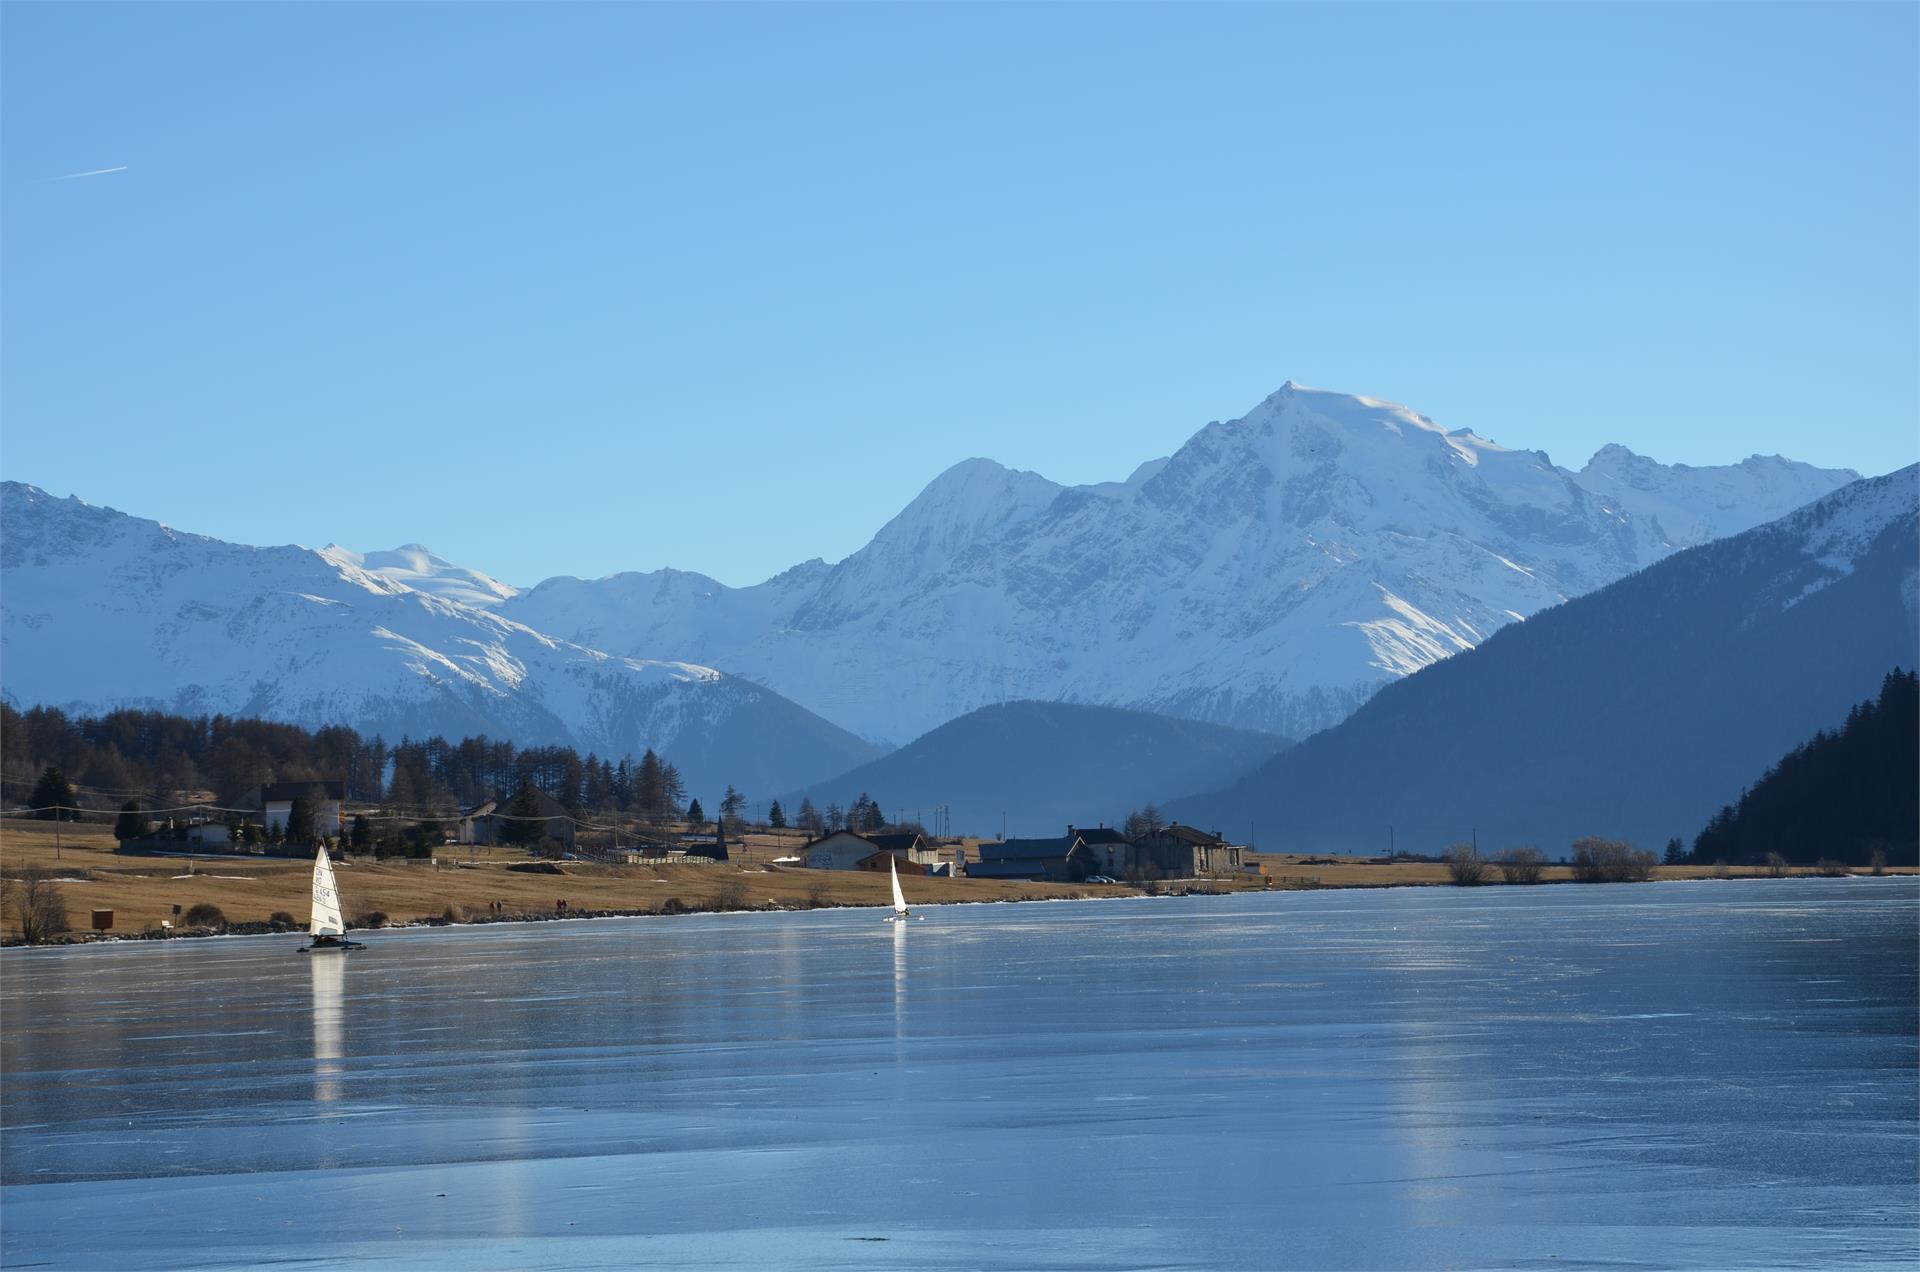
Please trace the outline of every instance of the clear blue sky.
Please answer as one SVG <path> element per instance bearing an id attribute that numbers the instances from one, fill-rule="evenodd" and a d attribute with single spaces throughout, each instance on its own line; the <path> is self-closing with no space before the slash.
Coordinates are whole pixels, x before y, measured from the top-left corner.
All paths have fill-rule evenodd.
<path id="1" fill-rule="evenodd" d="M 1118 478 L 1212 419 L 1238 415 L 1285 380 L 1382 396 L 1575 467 L 1607 440 L 1671 461 L 1719 463 L 1762 451 L 1878 473 L 1915 460 L 1920 409 L 1920 28 L 1914 6 L 895 7 L 9 4 L 4 9 L 4 410 L 0 473 L 235 541 L 383 548 L 412 540 L 513 582 L 671 564 L 749 583 L 803 559 L 850 553 L 942 468 L 976 454 L 1072 483 Z"/>

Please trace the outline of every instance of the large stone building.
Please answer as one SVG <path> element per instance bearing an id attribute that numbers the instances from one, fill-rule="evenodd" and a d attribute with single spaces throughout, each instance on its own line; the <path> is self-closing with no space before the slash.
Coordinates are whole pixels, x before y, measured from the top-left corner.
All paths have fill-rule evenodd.
<path id="1" fill-rule="evenodd" d="M 1130 837 L 1112 828 L 1068 828 L 1069 835 L 1080 839 L 1097 865 L 1096 873 L 1124 880 L 1222 876 L 1237 873 L 1242 869 L 1243 849 L 1213 834 L 1175 823 L 1144 835 Z"/>
<path id="2" fill-rule="evenodd" d="M 1137 859 L 1142 870 L 1158 871 L 1157 877 L 1174 878 L 1224 876 L 1238 873 L 1242 869 L 1244 850 L 1215 834 L 1175 823 L 1136 840 Z"/>

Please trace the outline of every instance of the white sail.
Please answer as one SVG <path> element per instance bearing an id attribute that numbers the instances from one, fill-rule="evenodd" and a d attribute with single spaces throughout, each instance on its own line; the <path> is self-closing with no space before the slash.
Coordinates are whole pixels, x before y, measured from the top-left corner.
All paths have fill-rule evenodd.
<path id="1" fill-rule="evenodd" d="M 316 853 L 312 883 L 312 903 L 310 925 L 310 935 L 315 936 L 344 936 L 344 925 L 334 873 L 325 848 L 320 846 Z"/>
<path id="2" fill-rule="evenodd" d="M 890 878 L 894 911 L 899 915 L 906 915 L 908 910 L 898 878 L 895 858 L 890 853 L 889 858 Z"/>

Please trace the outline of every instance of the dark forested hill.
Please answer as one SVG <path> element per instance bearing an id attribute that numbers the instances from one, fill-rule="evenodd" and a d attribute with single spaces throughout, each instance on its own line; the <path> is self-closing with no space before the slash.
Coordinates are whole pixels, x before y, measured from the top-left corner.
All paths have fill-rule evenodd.
<path id="1" fill-rule="evenodd" d="M 583 756 L 568 746 L 518 747 L 507 741 L 474 736 L 453 743 L 439 737 L 403 739 L 391 744 L 379 736 L 363 737 L 343 725 L 310 730 L 294 724 L 224 716 L 187 717 L 154 711 L 122 710 L 99 716 L 70 716 L 57 709 L 36 707 L 23 711 L 0 702 L 0 792 L 9 808 L 25 801 L 45 767 L 55 768 L 74 786 L 81 807 L 109 811 L 131 798 L 156 808 L 210 794 L 217 804 L 229 804 L 264 782 L 343 779 L 351 802 L 386 805 L 408 815 L 442 815 L 531 781 L 573 811 L 659 814 L 665 795 L 647 790 L 640 777 L 647 758 Z"/>
<path id="2" fill-rule="evenodd" d="M 824 810 L 831 802 L 849 806 L 860 793 L 870 793 L 889 815 L 899 810 L 909 820 L 944 805 L 955 833 L 999 833 L 1003 815 L 1012 834 L 1061 834 L 1068 825 L 1115 824 L 1131 810 L 1168 794 L 1201 789 L 1246 771 L 1286 746 L 1286 740 L 1273 735 L 1116 708 L 1057 703 L 1017 702 L 984 707 L 944 724 L 889 755 L 785 798 L 791 810 L 803 795 Z"/>
<path id="3" fill-rule="evenodd" d="M 1770 768 L 1737 803 L 1723 808 L 1696 839 L 1693 855 L 1695 862 L 1750 862 L 1776 852 L 1795 864 L 1828 858 L 1854 865 L 1868 864 L 1878 850 L 1893 864 L 1920 865 L 1920 685 L 1912 671 L 1888 674 L 1878 697 L 1855 706 L 1838 732 L 1821 731 Z"/>
<path id="4" fill-rule="evenodd" d="M 1576 835 L 1599 834 L 1653 846 L 1692 833 L 1775 760 L 1873 694 L 1889 667 L 1915 665 L 1919 484 L 1913 468 L 1856 483 L 1766 526 L 1681 553 L 1623 580 L 1504 629 L 1480 645 L 1389 686 L 1347 721 L 1292 748 L 1230 788 L 1165 806 L 1166 815 L 1197 824 L 1258 825 L 1262 849 L 1385 848 L 1391 832 L 1400 848 L 1437 848 L 1477 831 L 1483 849 L 1530 843 L 1558 855 Z"/>

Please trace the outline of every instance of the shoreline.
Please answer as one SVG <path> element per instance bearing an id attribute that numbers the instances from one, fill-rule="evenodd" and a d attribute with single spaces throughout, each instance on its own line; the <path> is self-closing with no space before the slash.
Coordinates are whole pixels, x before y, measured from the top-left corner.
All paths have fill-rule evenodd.
<path id="1" fill-rule="evenodd" d="M 886 906 L 892 898 L 885 872 L 811 870 L 788 863 L 793 837 L 754 833 L 734 842 L 729 861 L 621 863 L 568 860 L 536 863 L 521 851 L 449 848 L 438 859 L 342 857 L 335 862 L 346 920 L 353 931 L 592 918 L 635 918 L 697 913 L 755 913 Z M 46 880 L 67 917 L 67 931 L 35 944 L 96 944 L 208 935 L 263 935 L 304 931 L 310 908 L 312 866 L 308 858 L 213 852 L 155 855 L 123 853 L 105 828 L 15 822 L 0 828 L 0 866 L 9 902 L 0 913 L 0 945 L 23 946 L 15 903 L 24 880 Z M 1495 871 L 1478 885 L 1457 885 L 1438 861 L 1266 853 L 1249 856 L 1258 873 L 1123 884 L 1056 883 L 901 875 L 908 902 L 917 909 L 938 905 L 1082 899 L 1416 887 L 1521 887 L 1576 882 L 1568 865 L 1546 865 L 1536 883 L 1508 883 Z M 1650 883 L 1689 879 L 1770 877 L 1763 868 L 1657 867 Z M 1890 873 L 1913 874 L 1915 867 L 1892 867 Z M 1813 868 L 1800 868 L 1789 877 L 1811 876 Z"/>
<path id="2" fill-rule="evenodd" d="M 1136 888 L 1062 895 L 1037 894 L 931 900 L 915 905 L 915 909 L 1016 904 L 1136 901 L 1328 892 L 1447 888 L 1473 893 L 1505 889 L 1556 886 L 1639 886 L 1651 884 L 1696 884 L 1756 881 L 1793 882 L 1915 878 L 1920 872 L 1913 868 L 1889 868 L 1884 874 L 1856 873 L 1841 875 L 1803 873 L 1778 876 L 1763 874 L 1674 876 L 1637 880 L 1587 882 L 1564 877 L 1530 884 L 1490 883 L 1466 886 L 1418 880 L 1298 887 L 1183 888 L 1152 892 Z M 887 903 L 829 902 L 798 906 L 767 905 L 727 908 L 693 905 L 674 910 L 619 908 L 489 914 L 455 920 L 429 916 L 388 922 L 376 927 L 349 927 L 349 932 L 363 937 L 376 933 L 587 921 L 815 913 L 825 911 L 890 909 Z M 15 936 L 0 937 L 0 949 L 71 949 L 85 947 L 116 947 L 177 941 L 280 936 L 308 938 L 303 928 L 242 921 L 217 928 L 109 933 L 70 932 L 52 940 L 28 943 Z"/>

